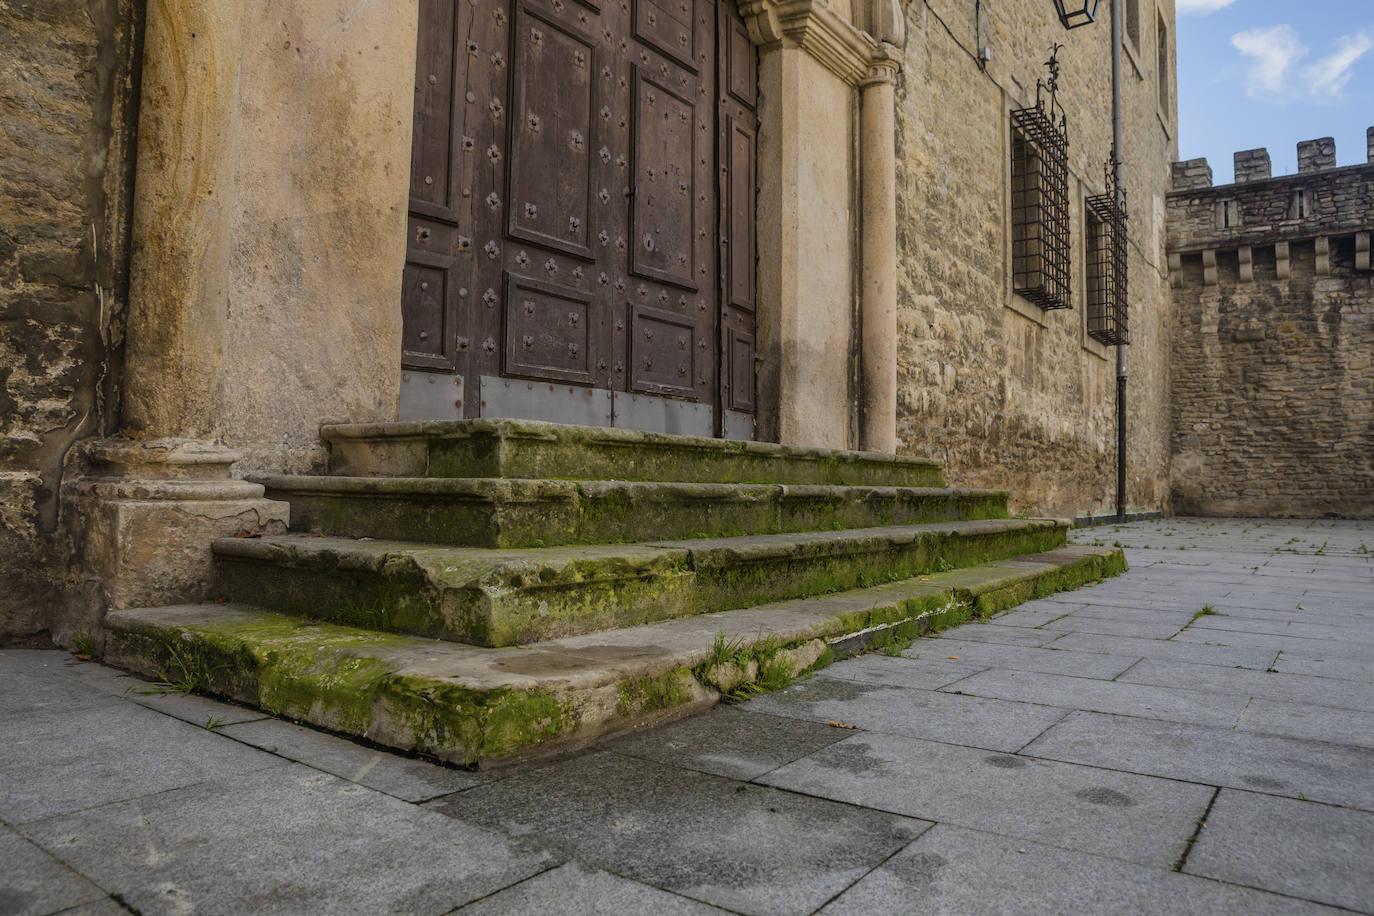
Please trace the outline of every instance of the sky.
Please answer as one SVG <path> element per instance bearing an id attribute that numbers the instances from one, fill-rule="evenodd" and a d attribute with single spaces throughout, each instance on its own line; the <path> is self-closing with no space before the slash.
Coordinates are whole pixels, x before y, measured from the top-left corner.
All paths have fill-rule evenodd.
<path id="1" fill-rule="evenodd" d="M 1374 0 L 1176 0 L 1179 110 L 1179 152 L 1182 159 L 1207 157 L 1217 185 L 1232 182 L 1234 152 L 1260 147 L 1269 149 L 1275 175 L 1295 173 L 1297 141 L 1334 136 L 1338 167 L 1366 162 L 1366 130 L 1374 124 Z"/>

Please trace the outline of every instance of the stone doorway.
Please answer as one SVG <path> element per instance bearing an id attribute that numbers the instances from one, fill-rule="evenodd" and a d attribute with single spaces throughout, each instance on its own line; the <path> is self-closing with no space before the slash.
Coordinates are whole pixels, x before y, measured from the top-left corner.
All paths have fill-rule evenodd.
<path id="1" fill-rule="evenodd" d="M 756 52 L 731 0 L 513 0 L 503 4 L 420 0 L 407 249 L 403 286 L 402 418 L 447 419 L 502 416 L 752 439 L 755 408 L 755 221 Z"/>

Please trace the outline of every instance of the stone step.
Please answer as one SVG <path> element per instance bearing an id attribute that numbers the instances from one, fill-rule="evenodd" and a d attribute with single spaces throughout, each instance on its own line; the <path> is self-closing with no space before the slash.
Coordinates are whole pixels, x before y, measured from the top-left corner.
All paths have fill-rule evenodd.
<path id="1" fill-rule="evenodd" d="M 339 623 L 487 646 L 508 646 L 837 591 L 1051 549 L 1064 544 L 1067 522 L 1007 519 L 739 537 L 524 549 L 462 548 L 391 541 L 295 535 L 220 539 L 213 543 L 224 594 L 229 600 Z"/>
<path id="2" fill-rule="evenodd" d="M 945 486 L 942 465 L 925 458 L 663 434 L 615 428 L 575 426 L 523 420 L 481 419 L 460 421 L 327 425 L 320 431 L 330 447 L 330 473 L 341 476 L 427 477 L 674 481 L 705 483 L 757 483 L 934 487 Z"/>
<path id="3" fill-rule="evenodd" d="M 1008 517 L 1006 491 L 859 486 L 701 483 L 642 481 L 586 481 L 480 478 L 399 478 L 263 475 L 252 479 L 265 487 L 269 498 L 290 502 L 292 529 L 343 537 L 365 537 L 484 547 L 526 547 L 795 532 Z"/>
<path id="4" fill-rule="evenodd" d="M 890 647 L 945 626 L 1002 610 L 1026 599 L 1085 584 L 1125 570 L 1121 550 L 1067 545 L 1049 552 L 842 593 L 690 617 L 602 633 L 550 640 L 515 648 L 489 649 L 341 626 L 245 607 L 214 604 L 115 611 L 106 616 L 106 662 L 189 689 L 233 699 L 278 714 L 394 747 L 468 765 L 487 764 L 572 748 L 608 735 L 670 719 L 733 697 L 777 687 L 838 657 L 876 645 Z"/>

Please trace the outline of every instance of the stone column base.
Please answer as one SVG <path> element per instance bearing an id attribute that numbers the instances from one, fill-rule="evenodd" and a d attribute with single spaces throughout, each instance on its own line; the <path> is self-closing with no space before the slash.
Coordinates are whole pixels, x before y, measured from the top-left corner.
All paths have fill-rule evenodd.
<path id="1" fill-rule="evenodd" d="M 73 542 L 74 569 L 108 609 L 158 606 L 199 601 L 208 597 L 215 578 L 211 545 L 214 538 L 253 533 L 284 534 L 290 516 L 288 503 L 266 499 L 261 485 L 231 478 L 230 471 L 240 454 L 222 445 L 196 440 L 170 439 L 143 441 L 112 439 L 88 442 L 79 447 L 77 475 L 70 475 L 62 491 L 67 530 Z"/>

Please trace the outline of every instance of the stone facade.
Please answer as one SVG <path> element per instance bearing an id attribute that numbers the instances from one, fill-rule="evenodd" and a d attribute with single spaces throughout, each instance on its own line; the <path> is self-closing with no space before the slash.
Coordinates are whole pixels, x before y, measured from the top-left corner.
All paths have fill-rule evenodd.
<path id="1" fill-rule="evenodd" d="M 1374 221 L 1374 148 L 1367 164 L 1336 168 L 1334 141 L 1326 138 L 1298 144 L 1299 173 L 1271 178 L 1267 151 L 1254 150 L 1236 153 L 1237 184 L 1213 187 L 1204 160 L 1179 165 L 1175 172 L 1175 191 L 1169 195 L 1169 241 L 1176 316 L 1172 357 L 1172 506 L 1181 514 L 1374 517 L 1374 275 L 1370 269 L 1370 236 Z"/>
<path id="2" fill-rule="evenodd" d="M 242 476 L 312 470 L 324 462 L 321 423 L 393 420 L 398 413 L 399 287 L 404 254 L 417 3 L 361 4 L 336 0 L 293 6 L 290 16 L 261 1 L 0 3 L 5 81 L 0 92 L 0 423 L 1 632 L 6 640 L 72 638 L 96 629 L 104 609 L 204 596 L 212 536 L 281 528 L 286 510 Z M 947 460 L 957 484 L 1010 487 L 1026 495 L 1013 509 L 1060 515 L 1109 512 L 1114 501 L 1114 354 L 1085 337 L 1082 310 L 1044 314 L 1009 293 L 1008 112 L 1031 101 L 1051 42 L 1066 42 L 1063 100 L 1071 126 L 1076 302 L 1082 302 L 1083 196 L 1101 192 L 1110 111 L 1109 22 L 1066 34 L 1045 5 L 999 0 L 740 0 L 758 62 L 757 212 L 760 436 L 779 442 L 925 454 Z M 1167 500 L 1167 301 L 1161 270 L 1162 197 L 1173 152 L 1173 109 L 1160 109 L 1155 57 L 1130 48 L 1127 57 L 1128 186 L 1133 194 L 1130 506 L 1160 510 Z M 1172 2 L 1163 0 L 1156 19 L 1172 29 Z"/>
<path id="3" fill-rule="evenodd" d="M 1087 336 L 1084 318 L 1084 196 L 1103 193 L 1104 167 L 1112 144 L 1110 32 L 1105 3 L 1097 25 L 1064 33 L 1048 4 L 1009 0 L 931 0 L 907 5 L 909 43 L 898 93 L 899 385 L 898 429 L 902 450 L 943 459 L 959 484 L 1009 487 L 1024 500 L 1017 508 L 1072 517 L 1116 511 L 1115 353 Z M 1127 38 L 1124 59 L 1125 183 L 1130 213 L 1130 335 L 1126 356 L 1128 383 L 1128 505 L 1132 511 L 1162 509 L 1168 499 L 1168 358 L 1170 315 L 1163 238 L 1163 200 L 1176 150 L 1176 111 L 1160 109 L 1156 55 L 1138 52 Z M 1059 100 L 1068 117 L 1074 309 L 1046 312 L 1013 294 L 1010 273 L 1010 110 L 1033 104 L 1052 41 L 1062 43 Z M 1154 4 L 1141 43 L 1152 50 L 1157 22 L 1173 30 L 1173 3 Z"/>
<path id="4" fill-rule="evenodd" d="M 141 51 L 141 3 L 129 0 L 0 3 L 0 633 L 15 642 L 47 639 L 68 571 L 66 543 L 59 529 L 59 491 L 63 469 L 75 442 L 112 431 L 122 365 L 138 63 Z"/>

